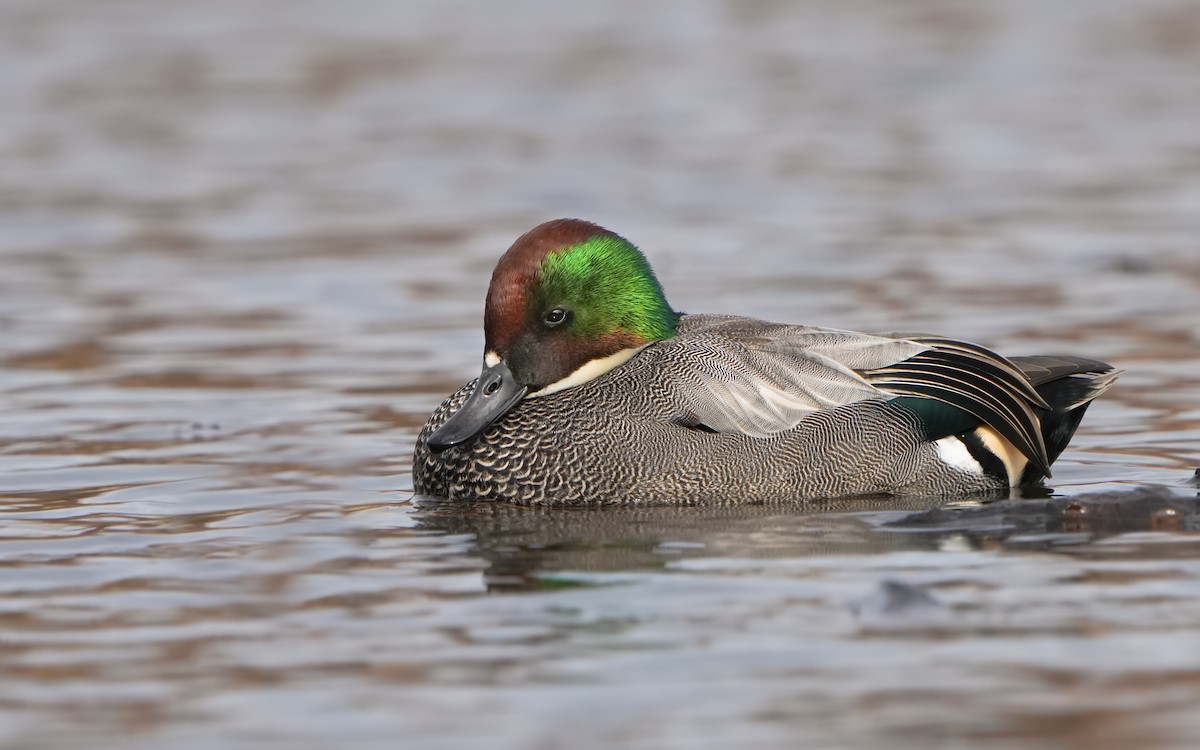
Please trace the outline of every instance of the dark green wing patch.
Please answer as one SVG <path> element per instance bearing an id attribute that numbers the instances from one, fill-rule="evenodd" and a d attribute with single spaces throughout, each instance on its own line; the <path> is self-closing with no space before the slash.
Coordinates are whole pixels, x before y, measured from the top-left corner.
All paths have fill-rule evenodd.
<path id="1" fill-rule="evenodd" d="M 925 428 L 924 438 L 930 442 L 971 429 L 979 425 L 981 421 L 970 413 L 944 402 L 930 398 L 903 396 L 892 399 L 888 403 L 912 413 L 920 419 Z"/>

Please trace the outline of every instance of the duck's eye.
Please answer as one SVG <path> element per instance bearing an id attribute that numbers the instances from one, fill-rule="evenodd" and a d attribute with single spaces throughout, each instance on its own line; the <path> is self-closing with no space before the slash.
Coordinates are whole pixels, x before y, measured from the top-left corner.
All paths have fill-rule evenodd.
<path id="1" fill-rule="evenodd" d="M 568 312 L 561 308 L 554 308 L 547 312 L 544 317 L 544 321 L 547 327 L 555 327 L 565 322 L 568 317 Z"/>

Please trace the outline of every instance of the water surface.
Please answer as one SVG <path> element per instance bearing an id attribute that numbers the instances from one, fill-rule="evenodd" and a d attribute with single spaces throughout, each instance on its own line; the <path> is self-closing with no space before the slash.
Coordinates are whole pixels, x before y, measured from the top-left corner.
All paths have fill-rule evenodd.
<path id="1" fill-rule="evenodd" d="M 1194 2 L 628 2 L 192 2 L 0 2 L 0 315 L 0 743 L 8 747 L 745 747 L 1187 748 L 1200 733 L 1200 554 L 1193 475 L 1200 461 L 1200 16 Z M 440 504 L 411 496 L 410 445 L 431 409 L 478 370 L 482 299 L 493 262 L 521 231 L 558 215 L 596 219 L 646 249 L 675 307 L 863 330 L 926 330 L 979 341 L 1011 354 L 1079 353 L 1126 369 L 1055 467 L 1054 496 L 996 505 L 858 502 L 798 508 L 551 510 Z"/>

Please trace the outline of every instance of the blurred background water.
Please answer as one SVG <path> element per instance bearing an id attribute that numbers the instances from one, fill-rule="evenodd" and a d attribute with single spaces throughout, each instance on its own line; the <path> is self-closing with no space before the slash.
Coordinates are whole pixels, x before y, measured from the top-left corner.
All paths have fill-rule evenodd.
<path id="1" fill-rule="evenodd" d="M 6 747 L 746 747 L 1189 748 L 1200 733 L 1200 551 L 1192 475 L 1200 462 L 1200 10 L 1193 0 L 786 2 L 769 0 L 516 2 L 249 0 L 0 0 L 0 744 Z M 478 372 L 482 299 L 493 262 L 522 231 L 559 215 L 589 218 L 628 236 L 649 254 L 675 307 L 863 330 L 925 330 L 978 341 L 1012 354 L 1075 353 L 1111 361 L 1128 372 L 1094 408 L 1055 471 L 1055 498 L 937 510 L 875 502 L 821 507 L 554 511 L 436 505 L 412 497 L 408 463 L 415 433 L 439 400 Z"/>

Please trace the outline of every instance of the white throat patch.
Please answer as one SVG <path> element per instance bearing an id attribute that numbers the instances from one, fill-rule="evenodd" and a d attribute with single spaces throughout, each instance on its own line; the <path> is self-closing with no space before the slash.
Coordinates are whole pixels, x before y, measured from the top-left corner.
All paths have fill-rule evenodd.
<path id="1" fill-rule="evenodd" d="M 590 360 L 565 377 L 525 396 L 528 398 L 542 396 L 583 384 L 625 363 L 643 349 L 646 345 L 622 350 L 606 357 Z"/>

